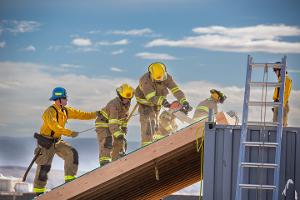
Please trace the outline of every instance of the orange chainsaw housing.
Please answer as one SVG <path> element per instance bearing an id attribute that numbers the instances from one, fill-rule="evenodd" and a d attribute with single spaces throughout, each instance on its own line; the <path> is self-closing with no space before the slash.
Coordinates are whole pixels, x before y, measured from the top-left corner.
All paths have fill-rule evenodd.
<path id="1" fill-rule="evenodd" d="M 170 109 L 174 110 L 178 110 L 182 109 L 182 105 L 177 101 L 175 101 L 171 103 L 170 108 Z"/>

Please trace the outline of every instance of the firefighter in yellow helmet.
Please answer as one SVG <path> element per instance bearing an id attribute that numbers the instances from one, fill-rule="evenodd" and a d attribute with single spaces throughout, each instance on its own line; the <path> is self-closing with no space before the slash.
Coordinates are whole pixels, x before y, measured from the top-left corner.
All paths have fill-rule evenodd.
<path id="1" fill-rule="evenodd" d="M 217 114 L 218 112 L 218 103 L 219 103 L 223 104 L 227 97 L 220 91 L 215 89 L 212 89 L 210 90 L 211 96 L 198 104 L 195 110 L 195 112 L 193 118 L 193 119 L 198 121 L 207 120 L 209 112 L 209 108 L 213 110 L 213 114 Z"/>
<path id="2" fill-rule="evenodd" d="M 55 154 L 64 159 L 65 163 L 64 172 L 65 170 L 65 183 L 74 179 L 78 169 L 78 154 L 76 150 L 68 143 L 62 140 L 62 136 L 73 137 L 77 137 L 79 133 L 65 128 L 65 123 L 66 125 L 68 119 L 73 119 L 88 120 L 96 118 L 96 112 L 83 112 L 67 106 L 67 94 L 65 89 L 61 87 L 58 87 L 53 90 L 50 100 L 55 102 L 54 104 L 47 108 L 44 112 L 42 117 L 43 123 L 39 134 L 36 132 L 34 136 L 37 140 L 38 146 L 35 150 L 35 154 L 39 154 L 36 160 L 37 165 L 36 172 L 34 180 L 34 186 L 33 191 L 38 195 L 45 192 L 48 176 L 51 166 L 52 160 Z"/>
<path id="3" fill-rule="evenodd" d="M 161 107 L 163 106 L 167 108 L 170 107 L 170 103 L 168 102 L 166 98 L 169 92 L 170 91 L 183 106 L 186 111 L 190 111 L 191 107 L 188 102 L 183 92 L 179 88 L 173 79 L 171 75 L 167 73 L 165 64 L 159 62 L 151 63 L 148 68 L 148 72 L 146 73 L 140 78 L 138 88 L 137 86 L 135 95 L 139 106 L 138 110 L 140 114 L 141 132 L 141 140 L 142 146 L 152 143 L 153 136 L 158 127 L 158 117 Z"/>
<path id="4" fill-rule="evenodd" d="M 163 138 L 173 133 L 177 130 L 178 126 L 176 121 L 176 117 L 165 110 L 159 116 L 159 124 L 157 132 L 154 134 L 153 138 L 154 140 L 158 140 Z"/>
<path id="5" fill-rule="evenodd" d="M 125 136 L 127 132 L 127 119 L 130 106 L 134 93 L 134 89 L 130 85 L 126 84 L 122 84 L 121 86 L 116 89 L 117 97 L 108 102 L 108 103 L 105 107 L 101 109 L 100 114 L 97 118 L 95 124 L 96 122 L 96 131 L 98 139 L 99 145 L 99 160 L 100 166 L 104 166 L 112 161 L 117 159 L 121 156 L 120 152 L 123 152 L 123 148 L 125 140 Z"/>
<path id="6" fill-rule="evenodd" d="M 284 95 L 283 112 L 283 125 L 285 128 L 288 124 L 288 120 L 289 104 L 289 98 L 292 87 L 292 81 L 290 77 L 289 78 L 288 73 L 286 70 L 285 85 Z M 276 87 L 274 91 L 273 98 L 274 102 L 279 102 L 280 87 Z M 281 68 L 275 67 L 273 69 L 278 79 L 278 82 L 281 83 Z M 277 122 L 278 120 L 278 107 L 275 107 L 272 109 L 273 113 L 273 122 Z"/>

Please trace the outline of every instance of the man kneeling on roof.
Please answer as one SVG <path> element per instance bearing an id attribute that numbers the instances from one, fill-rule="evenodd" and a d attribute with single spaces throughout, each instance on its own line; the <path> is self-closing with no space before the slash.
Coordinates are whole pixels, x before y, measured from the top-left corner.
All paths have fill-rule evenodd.
<path id="1" fill-rule="evenodd" d="M 215 89 L 211 89 L 210 91 L 211 95 L 210 97 L 199 103 L 195 110 L 195 112 L 193 118 L 195 120 L 199 121 L 206 120 L 208 119 L 209 109 L 212 109 L 214 115 L 218 113 L 218 103 L 219 103 L 223 104 L 227 97 L 222 93 L 222 92 Z"/>

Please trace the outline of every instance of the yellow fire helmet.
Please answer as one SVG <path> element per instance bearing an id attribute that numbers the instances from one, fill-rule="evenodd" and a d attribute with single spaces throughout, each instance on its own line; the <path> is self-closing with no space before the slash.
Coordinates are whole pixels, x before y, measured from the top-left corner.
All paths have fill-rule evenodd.
<path id="1" fill-rule="evenodd" d="M 158 82 L 166 80 L 167 78 L 166 66 L 163 63 L 157 62 L 150 64 L 149 68 L 148 66 L 148 70 L 150 73 L 151 79 L 155 81 L 159 81 Z"/>
<path id="2" fill-rule="evenodd" d="M 224 96 L 224 92 L 223 94 L 222 92 L 215 89 L 211 89 L 210 91 L 212 98 L 216 99 L 217 100 L 221 103 L 223 103 L 226 99 L 227 98 L 225 94 Z"/>
<path id="3" fill-rule="evenodd" d="M 132 98 L 134 94 L 134 90 L 131 86 L 126 83 L 124 84 L 123 84 L 119 87 L 116 89 L 118 94 L 122 97 L 127 99 L 131 99 Z"/>

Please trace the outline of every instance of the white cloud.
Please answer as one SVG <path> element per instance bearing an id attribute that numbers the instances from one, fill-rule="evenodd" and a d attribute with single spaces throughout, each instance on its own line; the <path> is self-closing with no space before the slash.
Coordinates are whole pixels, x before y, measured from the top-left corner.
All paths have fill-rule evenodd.
<path id="1" fill-rule="evenodd" d="M 119 50 L 111 52 L 112 55 L 116 55 L 123 54 L 125 51 L 122 49 Z"/>
<path id="2" fill-rule="evenodd" d="M 194 27 L 193 32 L 200 34 L 216 34 L 235 37 L 243 37 L 251 39 L 277 39 L 281 37 L 292 36 L 298 36 L 300 35 L 300 31 L 299 27 L 291 26 L 287 26 L 283 24 L 278 24 L 280 25 L 260 25 L 247 27 L 235 28 L 228 28 L 220 26 L 203 27 L 195 28 Z"/>
<path id="3" fill-rule="evenodd" d="M 41 117 L 43 110 L 52 103 L 47 100 L 51 94 L 51 90 L 55 87 L 62 86 L 68 90 L 70 106 L 81 109 L 85 111 L 91 111 L 98 110 L 104 106 L 108 101 L 116 96 L 115 91 L 116 87 L 126 82 L 136 88 L 138 80 L 129 79 L 124 77 L 94 78 L 82 75 L 78 75 L 70 73 L 58 73 L 51 75 L 48 71 L 56 66 L 44 66 L 39 64 L 7 62 L 0 62 L 0 92 L 1 96 L 0 101 L 0 124 L 4 124 L 7 126 L 1 127 L 0 135 L 30 136 L 33 134 L 24 130 L 38 131 L 41 124 Z M 236 86 L 223 86 L 219 84 L 201 81 L 186 82 L 182 83 L 174 77 L 180 87 L 185 93 L 193 108 L 201 101 L 209 96 L 209 90 L 213 87 L 224 92 L 228 98 L 219 110 L 229 111 L 230 110 L 235 110 L 241 118 L 244 90 Z M 299 127 L 300 117 L 300 90 L 293 90 L 291 94 L 290 102 L 289 125 Z M 94 120 L 86 121 L 70 120 L 66 127 L 79 131 L 90 127 L 94 125 Z M 250 110 L 250 115 L 260 120 L 260 109 Z M 261 98 L 261 89 L 255 89 L 252 94 L 257 98 Z M 137 115 L 130 123 L 130 125 L 139 126 L 139 119 Z M 272 113 L 269 107 L 267 117 L 270 118 Z M 93 132 L 86 137 L 95 137 Z M 172 101 L 171 94 L 167 98 Z M 133 137 L 132 135 L 127 137 Z"/>
<path id="4" fill-rule="evenodd" d="M 30 45 L 26 47 L 22 50 L 26 51 L 30 51 L 32 52 L 36 51 L 36 49 L 33 45 Z"/>
<path id="5" fill-rule="evenodd" d="M 179 40 L 171 40 L 162 38 L 154 40 L 145 45 L 148 47 L 163 46 L 176 47 L 180 47 L 197 48 L 206 49 L 214 51 L 243 52 L 258 52 L 281 53 L 300 53 L 300 42 L 291 42 L 282 40 L 285 37 L 300 36 L 300 28 L 295 26 L 289 26 L 281 24 L 279 25 L 261 25 L 235 28 L 231 28 L 220 26 L 201 27 L 195 28 L 192 31 L 199 35 L 187 37 Z"/>
<path id="6" fill-rule="evenodd" d="M 82 52 L 95 52 L 100 50 L 94 47 L 79 47 L 81 48 L 74 49 L 71 51 L 75 50 L 73 51 Z"/>
<path id="7" fill-rule="evenodd" d="M 168 54 L 157 53 L 141 52 L 139 53 L 137 53 L 136 56 L 144 59 L 160 60 L 176 60 L 179 59 L 175 57 Z"/>
<path id="8" fill-rule="evenodd" d="M 4 127 L 8 125 L 7 124 L 1 123 L 0 122 L 0 127 Z"/>
<path id="9" fill-rule="evenodd" d="M 41 25 L 39 22 L 34 21 L 30 21 L 20 20 L 22 21 L 14 20 L 2 20 L 1 23 L 3 27 L 2 26 L 3 31 L 5 31 L 10 32 L 15 34 L 20 33 L 33 32 L 38 30 Z"/>
<path id="10" fill-rule="evenodd" d="M 111 46 L 124 45 L 128 45 L 129 43 L 130 42 L 126 39 L 121 39 L 123 40 L 113 41 L 115 42 L 105 41 L 100 41 L 96 43 L 96 45 L 103 46 Z"/>
<path id="11" fill-rule="evenodd" d="M 47 48 L 49 49 L 47 50 L 52 51 L 59 51 L 64 50 L 68 52 L 69 53 L 80 52 L 84 52 L 84 53 L 88 52 L 92 52 L 99 51 L 99 49 L 93 46 L 80 46 L 76 45 L 75 49 L 74 46 L 68 45 L 53 45 Z"/>
<path id="12" fill-rule="evenodd" d="M 153 33 L 153 31 L 149 28 L 145 28 L 143 29 L 139 29 L 123 30 L 118 30 L 112 31 L 109 33 L 113 34 L 118 35 L 123 35 L 138 36 L 148 35 Z"/>
<path id="13" fill-rule="evenodd" d="M 125 71 L 121 69 L 116 67 L 111 67 L 110 70 L 116 72 L 122 72 Z"/>
<path id="14" fill-rule="evenodd" d="M 135 86 L 137 85 L 137 81 L 121 77 L 97 78 L 93 78 L 82 75 L 77 75 L 70 73 L 56 73 L 53 76 L 52 70 L 61 67 L 49 66 L 44 66 L 39 64 L 7 62 L 0 62 L 0 114 L 0 123 L 9 124 L 5 129 L 1 129 L 0 135 L 7 135 L 11 134 L 23 136 L 31 136 L 32 133 L 20 131 L 20 128 L 24 128 L 38 131 L 39 127 L 41 124 L 41 117 L 43 110 L 52 103 L 48 101 L 50 95 L 53 88 L 58 86 L 62 86 L 66 88 L 70 97 L 69 102 L 70 105 L 86 111 L 91 111 L 98 110 L 104 106 L 105 106 L 108 101 L 116 96 L 115 89 L 120 85 L 125 82 Z M 66 125 L 73 129 L 78 130 L 82 130 L 90 127 L 94 125 L 94 121 L 71 121 Z M 133 123 L 137 125 L 138 121 Z M 93 137 L 95 135 L 89 134 Z"/>
<path id="15" fill-rule="evenodd" d="M 88 34 L 99 34 L 103 32 L 100 30 L 91 30 L 93 31 L 89 31 Z"/>
<path id="16" fill-rule="evenodd" d="M 81 66 L 73 64 L 61 64 L 59 65 L 63 68 L 69 68 L 67 69 L 74 68 L 80 68 Z"/>
<path id="17" fill-rule="evenodd" d="M 288 73 L 300 73 L 300 69 L 295 69 L 291 68 L 293 69 L 288 69 Z"/>
<path id="18" fill-rule="evenodd" d="M 48 50 L 51 51 L 58 51 L 64 49 L 69 49 L 72 47 L 68 45 L 52 45 L 48 47 Z"/>
<path id="19" fill-rule="evenodd" d="M 0 48 L 4 48 L 6 44 L 6 42 L 5 41 L 1 41 L 0 44 Z"/>
<path id="20" fill-rule="evenodd" d="M 91 40 L 88 38 L 76 38 L 72 40 L 72 43 L 73 45 L 82 47 L 91 46 L 92 44 Z"/>

